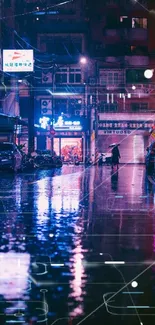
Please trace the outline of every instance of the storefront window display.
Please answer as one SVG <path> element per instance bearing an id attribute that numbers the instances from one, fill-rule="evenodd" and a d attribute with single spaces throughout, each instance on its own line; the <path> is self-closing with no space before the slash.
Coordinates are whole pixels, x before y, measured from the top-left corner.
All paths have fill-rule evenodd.
<path id="1" fill-rule="evenodd" d="M 75 158 L 82 162 L 83 160 L 82 142 L 82 138 L 55 138 L 54 141 L 54 150 L 57 154 L 62 156 L 64 161 L 67 162 L 74 162 Z"/>

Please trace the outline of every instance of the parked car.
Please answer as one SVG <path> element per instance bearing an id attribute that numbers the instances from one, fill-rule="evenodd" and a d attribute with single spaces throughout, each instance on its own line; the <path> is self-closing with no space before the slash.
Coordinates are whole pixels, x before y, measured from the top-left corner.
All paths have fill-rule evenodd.
<path id="1" fill-rule="evenodd" d="M 0 169 L 9 169 L 14 171 L 15 172 L 21 169 L 22 161 L 22 156 L 21 152 L 20 152 L 15 144 L 7 142 L 0 142 Z"/>
<path id="2" fill-rule="evenodd" d="M 146 169 L 151 172 L 155 170 L 155 142 L 154 142 L 148 147 L 147 148 L 147 153 L 145 159 Z"/>

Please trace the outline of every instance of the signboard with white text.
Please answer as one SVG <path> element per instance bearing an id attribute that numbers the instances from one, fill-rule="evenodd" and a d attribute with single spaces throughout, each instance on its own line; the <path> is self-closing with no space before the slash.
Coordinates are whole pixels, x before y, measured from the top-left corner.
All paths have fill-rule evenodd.
<path id="1" fill-rule="evenodd" d="M 64 120 L 62 114 L 58 119 L 56 123 L 54 123 L 53 127 L 55 131 L 82 131 L 83 127 L 84 126 L 82 126 L 80 121 L 66 121 Z"/>
<path id="2" fill-rule="evenodd" d="M 135 130 L 133 129 L 140 130 L 147 130 L 151 128 L 153 124 L 152 122 L 148 121 L 115 121 L 109 120 L 105 121 L 99 121 L 98 124 L 98 129 L 101 130 L 110 130 L 114 129 L 115 130 L 119 129 L 126 130 Z"/>
<path id="3" fill-rule="evenodd" d="M 27 50 L 3 50 L 3 71 L 6 72 L 33 72 L 34 68 L 34 63 L 33 50 L 29 50 L 29 49 Z"/>

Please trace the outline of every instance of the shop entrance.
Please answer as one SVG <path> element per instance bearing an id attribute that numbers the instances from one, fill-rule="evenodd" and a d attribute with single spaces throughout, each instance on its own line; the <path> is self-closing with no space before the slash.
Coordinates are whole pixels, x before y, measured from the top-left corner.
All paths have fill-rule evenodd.
<path id="1" fill-rule="evenodd" d="M 83 162 L 83 139 L 81 138 L 66 138 L 62 137 L 64 138 L 54 138 L 54 150 L 58 156 L 64 157 L 63 158 L 64 162 L 74 162 L 76 157 L 80 162 Z"/>
<path id="2" fill-rule="evenodd" d="M 112 150 L 108 147 L 113 143 L 120 143 L 120 147 L 119 148 L 121 157 L 120 162 L 123 163 L 145 163 L 146 147 L 147 149 L 148 143 L 148 137 L 143 134 L 139 134 L 137 131 L 136 134 L 124 135 L 119 135 L 115 134 L 109 135 L 99 135 L 98 140 L 98 148 L 100 153 L 112 152 L 110 151 Z"/>

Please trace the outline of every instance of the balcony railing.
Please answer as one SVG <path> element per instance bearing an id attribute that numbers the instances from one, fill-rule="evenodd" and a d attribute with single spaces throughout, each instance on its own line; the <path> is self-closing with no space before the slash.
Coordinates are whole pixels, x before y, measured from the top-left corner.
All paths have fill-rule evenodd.
<path id="1" fill-rule="evenodd" d="M 155 121 L 155 108 L 154 110 L 150 110 L 147 112 L 138 111 L 140 112 L 134 112 L 126 110 L 119 111 L 119 113 L 117 110 L 117 114 L 114 112 L 99 112 L 99 120 L 103 121 L 104 120 L 110 121 L 111 120 L 115 120 L 119 121 L 126 120 L 148 121 Z"/>
<path id="2" fill-rule="evenodd" d="M 115 28 L 106 28 L 104 32 L 104 35 L 106 39 L 110 42 L 114 40 L 115 41 L 119 41 L 124 40 L 128 42 L 137 41 L 147 41 L 148 37 L 148 30 L 143 28 L 121 28 L 121 26 L 119 25 Z"/>
<path id="3" fill-rule="evenodd" d="M 149 57 L 147 56 L 140 56 L 134 55 L 136 56 L 125 56 L 125 63 L 130 66 L 148 66 L 149 64 Z"/>
<path id="4" fill-rule="evenodd" d="M 105 29 L 104 35 L 106 39 L 113 41 L 120 41 L 121 39 L 120 30 L 118 29 Z"/>
<path id="5" fill-rule="evenodd" d="M 148 37 L 148 31 L 147 29 L 139 28 L 131 28 L 127 29 L 123 29 L 120 31 L 121 33 L 122 38 L 130 42 L 135 41 L 147 41 Z"/>

